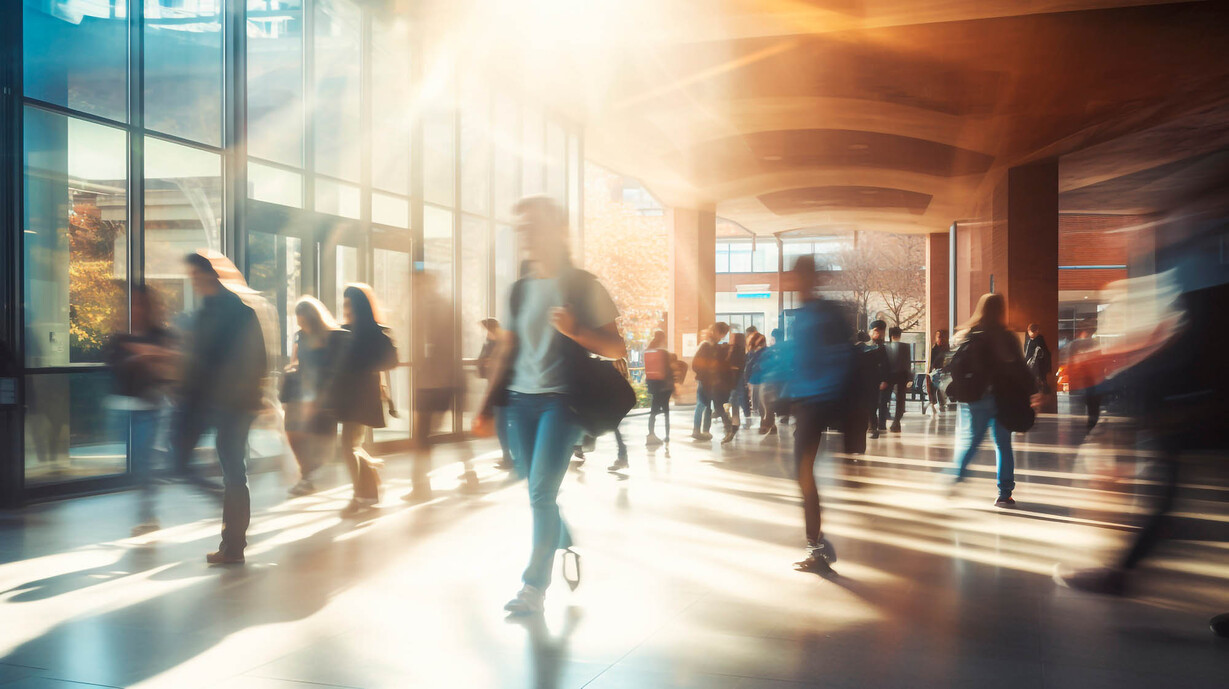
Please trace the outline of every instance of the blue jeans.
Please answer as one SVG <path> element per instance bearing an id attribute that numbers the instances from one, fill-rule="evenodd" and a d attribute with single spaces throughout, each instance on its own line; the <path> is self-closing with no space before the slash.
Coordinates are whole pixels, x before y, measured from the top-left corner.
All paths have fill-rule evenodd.
<path id="1" fill-rule="evenodd" d="M 129 453 L 132 473 L 138 484 L 140 492 L 139 518 L 141 522 L 151 522 L 155 517 L 154 504 L 154 488 L 152 479 L 153 451 L 158 429 L 161 409 L 140 409 L 130 411 L 129 416 L 131 432 Z"/>
<path id="2" fill-rule="evenodd" d="M 530 501 L 533 517 L 533 545 L 529 563 L 523 574 L 524 583 L 543 590 L 550 586 L 555 550 L 569 548 L 573 542 L 561 517 L 557 501 L 558 492 L 569 465 L 573 448 L 581 439 L 581 430 L 566 403 L 566 398 L 559 394 L 528 394 L 509 392 L 506 414 L 510 447 L 518 476 L 527 477 Z"/>
<path id="3" fill-rule="evenodd" d="M 981 400 L 964 404 L 960 409 L 959 418 L 959 441 L 956 454 L 955 480 L 959 482 L 966 476 L 968 467 L 977 452 L 989 426 L 993 425 L 993 435 L 996 451 L 998 489 L 1001 496 L 1011 496 L 1015 486 L 1014 475 L 1014 458 L 1011 441 L 1011 432 L 996 421 L 997 408 L 993 395 L 988 392 Z"/>
<path id="4" fill-rule="evenodd" d="M 511 461 L 511 451 L 508 438 L 508 426 L 504 407 L 495 407 L 493 414 L 494 418 L 496 434 L 504 460 Z"/>
<path id="5" fill-rule="evenodd" d="M 703 384 L 698 384 L 696 392 L 696 403 L 693 422 L 693 433 L 707 432 L 711 424 L 710 408 L 712 400 L 708 391 Z"/>

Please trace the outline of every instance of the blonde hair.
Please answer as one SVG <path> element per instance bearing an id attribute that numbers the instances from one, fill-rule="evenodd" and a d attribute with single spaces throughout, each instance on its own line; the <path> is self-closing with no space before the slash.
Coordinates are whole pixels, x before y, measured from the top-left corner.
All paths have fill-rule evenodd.
<path id="1" fill-rule="evenodd" d="M 295 303 L 294 314 L 302 317 L 312 324 L 315 329 L 322 332 L 340 330 L 339 324 L 324 304 L 314 297 L 306 294 Z"/>
<path id="2" fill-rule="evenodd" d="M 981 296 L 971 317 L 958 328 L 962 334 L 975 329 L 985 330 L 991 328 L 1006 328 L 1006 302 L 1002 294 L 996 293 L 986 293 Z"/>

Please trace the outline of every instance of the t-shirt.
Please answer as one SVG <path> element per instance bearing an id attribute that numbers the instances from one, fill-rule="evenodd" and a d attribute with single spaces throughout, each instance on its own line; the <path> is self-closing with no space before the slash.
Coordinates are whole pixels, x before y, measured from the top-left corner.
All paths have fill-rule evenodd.
<path id="1" fill-rule="evenodd" d="M 560 335 L 550 321 L 551 310 L 565 305 L 559 277 L 538 279 L 524 279 L 520 301 L 512 327 L 517 339 L 517 348 L 509 390 L 525 394 L 561 393 L 566 391 L 566 373 Z M 618 316 L 618 310 L 608 293 L 595 279 L 581 283 L 591 285 L 584 303 L 572 305 L 579 326 L 590 329 L 597 329 L 615 321 Z"/>

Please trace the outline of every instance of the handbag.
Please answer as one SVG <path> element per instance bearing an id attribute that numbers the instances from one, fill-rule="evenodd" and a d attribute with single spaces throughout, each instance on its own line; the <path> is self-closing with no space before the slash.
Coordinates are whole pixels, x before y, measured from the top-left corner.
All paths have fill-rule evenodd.
<path id="1" fill-rule="evenodd" d="M 582 352 L 573 355 L 569 366 L 568 405 L 573 412 L 579 424 L 587 434 L 596 437 L 616 429 L 625 416 L 635 405 L 637 400 L 634 390 L 612 362 L 594 357 L 576 345 Z"/>
<path id="2" fill-rule="evenodd" d="M 288 403 L 298 401 L 302 398 L 302 376 L 296 368 L 295 370 L 283 372 L 279 387 L 278 400 L 282 403 Z"/>

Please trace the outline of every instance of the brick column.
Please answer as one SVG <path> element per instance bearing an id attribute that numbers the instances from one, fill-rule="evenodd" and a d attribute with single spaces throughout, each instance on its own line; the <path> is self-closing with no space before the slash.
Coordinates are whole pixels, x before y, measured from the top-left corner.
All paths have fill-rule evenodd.
<path id="1" fill-rule="evenodd" d="M 1058 314 L 1058 168 L 1056 159 L 1011 168 L 995 194 L 993 206 L 993 239 L 992 260 L 995 291 L 1003 293 L 1008 301 L 1008 328 L 1022 333 L 1030 322 L 1038 323 L 1051 346 L 1056 346 Z"/>
<path id="2" fill-rule="evenodd" d="M 697 336 L 700 329 L 715 321 L 715 238 L 716 234 L 715 211 L 712 207 L 703 209 L 669 208 L 668 225 L 671 229 L 669 249 L 671 276 L 668 340 L 670 349 L 681 357 L 685 354 L 684 343 L 688 335 Z M 693 403 L 695 386 L 694 374 L 689 374 L 687 383 L 679 392 L 679 401 Z"/>
<path id="3" fill-rule="evenodd" d="M 949 328 L 949 303 L 950 255 L 949 233 L 933 233 L 926 236 L 925 250 L 926 262 L 926 356 L 929 356 L 929 347 L 935 331 Z"/>

